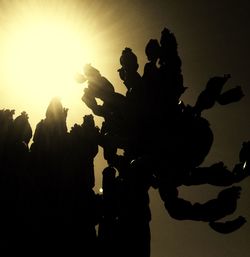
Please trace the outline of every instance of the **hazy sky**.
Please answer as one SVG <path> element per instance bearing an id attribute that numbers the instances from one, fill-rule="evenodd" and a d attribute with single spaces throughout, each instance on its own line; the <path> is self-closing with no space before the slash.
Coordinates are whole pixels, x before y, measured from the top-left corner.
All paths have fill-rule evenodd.
<path id="1" fill-rule="evenodd" d="M 218 0 L 202 1 L 155 0 L 151 1 L 75 1 L 0 1 L 0 54 L 0 108 L 15 108 L 17 116 L 23 110 L 28 111 L 33 128 L 38 121 L 44 117 L 45 110 L 50 100 L 50 93 L 44 94 L 47 81 L 42 78 L 50 71 L 35 59 L 31 59 L 32 79 L 26 80 L 25 57 L 20 55 L 15 45 L 19 40 L 17 31 L 26 31 L 21 24 L 32 24 L 32 19 L 39 16 L 39 21 L 48 20 L 56 23 L 65 22 L 62 27 L 66 30 L 74 30 L 74 36 L 82 52 L 82 64 L 89 62 L 98 68 L 104 76 L 110 80 L 118 91 L 123 93 L 125 89 L 122 85 L 117 72 L 121 52 L 126 46 L 131 47 L 138 57 L 141 73 L 146 61 L 144 51 L 145 46 L 149 39 L 154 38 L 159 39 L 161 31 L 165 26 L 175 33 L 178 42 L 179 52 L 182 59 L 182 68 L 185 84 L 188 88 L 182 98 L 184 102 L 192 105 L 210 77 L 230 73 L 232 77 L 226 84 L 228 88 L 238 85 L 242 86 L 245 96 L 240 102 L 226 106 L 216 106 L 212 109 L 205 112 L 213 130 L 215 139 L 211 151 L 203 165 L 208 165 L 221 160 L 231 169 L 238 160 L 238 154 L 242 142 L 250 139 L 250 79 L 249 75 L 250 59 L 250 15 L 250 2 L 241 0 L 235 1 Z M 156 191 L 151 190 L 152 220 L 151 224 L 152 240 L 152 257 L 248 257 L 250 250 L 250 178 L 241 183 L 242 193 L 237 211 L 229 219 L 242 215 L 249 221 L 239 230 L 229 235 L 222 235 L 210 230 L 206 223 L 187 221 L 178 221 L 169 217 Z M 68 92 L 61 98 L 64 106 L 70 108 L 68 126 L 72 126 L 74 122 L 81 122 L 82 116 L 91 112 L 81 101 L 82 87 L 71 81 L 69 87 L 62 80 L 58 80 L 62 92 Z M 205 186 L 180 189 L 182 196 L 193 201 L 205 201 L 216 195 L 221 188 L 214 188 Z M 62 49 L 62 55 L 61 64 L 71 58 L 76 48 L 73 43 L 72 48 Z M 99 154 L 96 164 L 97 189 L 100 184 L 100 173 L 104 167 Z M 53 89 L 59 77 L 63 76 L 65 66 L 60 66 L 61 69 L 49 87 Z M 61 43 L 68 41 L 62 34 Z M 43 44 L 53 42 L 52 34 L 50 40 Z M 50 63 L 50 57 L 44 61 Z M 10 64 L 10 68 L 5 68 Z"/>

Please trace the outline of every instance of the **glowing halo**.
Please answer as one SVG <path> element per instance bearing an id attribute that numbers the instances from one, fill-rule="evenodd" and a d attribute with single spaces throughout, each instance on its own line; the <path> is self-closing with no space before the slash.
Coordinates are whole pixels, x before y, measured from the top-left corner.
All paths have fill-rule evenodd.
<path id="1" fill-rule="evenodd" d="M 74 112 L 71 124 L 79 121 L 79 110 L 82 110 L 87 108 L 81 101 L 83 86 L 76 83 L 75 78 L 76 72 L 82 72 L 82 68 L 85 63 L 94 63 L 92 62 L 100 57 L 100 41 L 102 49 L 104 47 L 103 40 L 101 41 L 98 36 L 97 30 L 80 10 L 83 6 L 78 7 L 75 2 L 67 5 L 54 1 L 49 2 L 23 1 L 6 2 L 4 17 L 0 29 L 1 36 L 0 48 L 1 58 L 0 65 L 1 83 L 0 90 L 4 99 L 1 103 L 0 108 L 13 108 L 17 110 L 16 114 L 24 110 L 31 114 L 30 117 L 34 116 L 39 117 L 35 121 L 31 120 L 33 126 L 43 117 L 48 104 L 51 99 L 56 96 L 62 100 L 64 106 L 70 109 L 69 112 Z M 82 119 L 84 112 L 81 112 L 80 119 Z M 78 108 L 78 112 L 76 116 L 76 108 Z M 8 107 L 4 104 L 8 102 Z M 75 118 L 78 114 L 78 120 Z"/>

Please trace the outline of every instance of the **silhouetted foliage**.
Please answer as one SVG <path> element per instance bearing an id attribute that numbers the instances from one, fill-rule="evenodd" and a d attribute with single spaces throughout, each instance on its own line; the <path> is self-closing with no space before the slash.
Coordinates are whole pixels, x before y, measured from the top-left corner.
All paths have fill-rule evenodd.
<path id="1" fill-rule="evenodd" d="M 243 96 L 242 90 L 240 86 L 230 89 L 223 93 L 223 87 L 231 75 L 216 76 L 209 79 L 205 88 L 200 94 L 194 106 L 186 105 L 180 100 L 187 87 L 184 86 L 181 68 L 181 60 L 178 54 L 178 46 L 174 34 L 165 28 L 162 32 L 160 40 L 150 39 L 145 49 L 148 61 L 145 65 L 142 77 L 137 71 L 139 67 L 136 56 L 130 48 L 126 47 L 122 52 L 120 63 L 122 67 L 118 69 L 119 75 L 127 90 L 125 98 L 110 107 L 109 112 L 116 115 L 107 116 L 99 112 L 98 115 L 104 117 L 105 121 L 101 130 L 106 132 L 100 135 L 103 141 L 104 157 L 110 166 L 104 170 L 103 177 L 104 185 L 103 200 L 105 213 L 100 224 L 102 244 L 105 252 L 111 253 L 115 244 L 117 248 L 129 249 L 119 253 L 126 255 L 132 253 L 137 256 L 150 256 L 150 234 L 148 225 L 150 221 L 148 190 L 151 186 L 158 189 L 161 197 L 170 216 L 176 219 L 182 220 L 186 219 L 209 222 L 210 227 L 216 231 L 222 233 L 232 232 L 242 226 L 246 222 L 243 217 L 222 223 L 218 221 L 235 211 L 241 188 L 237 185 L 222 190 L 216 198 L 202 204 L 198 203 L 192 204 L 187 200 L 178 197 L 178 187 L 182 185 L 190 186 L 195 185 L 210 184 L 216 186 L 228 187 L 241 181 L 249 175 L 249 155 L 248 142 L 244 143 L 240 155 L 240 162 L 235 165 L 233 171 L 228 170 L 222 161 L 207 167 L 200 166 L 208 154 L 213 142 L 213 133 L 208 122 L 202 115 L 203 111 L 211 108 L 217 103 L 224 105 L 239 101 Z M 103 99 L 103 106 L 115 100 L 113 89 L 108 99 L 101 98 L 97 91 L 90 93 L 93 81 L 88 79 L 88 75 L 82 75 L 88 83 L 82 99 L 96 114 L 95 107 L 90 106 L 87 97 Z M 95 81 L 99 92 L 111 83 L 100 79 Z M 123 155 L 117 155 L 117 148 L 125 150 Z M 91 68 L 98 76 L 103 78 L 95 68 Z M 114 131 L 115 126 L 123 129 Z M 106 208 L 113 211 L 113 215 L 109 212 Z M 130 112 L 123 113 L 124 108 Z M 122 238 L 118 243 L 116 237 Z M 106 121 L 111 125 L 106 127 Z M 122 230 L 123 237 L 119 234 Z M 108 233 L 107 238 L 104 233 Z"/>
<path id="2" fill-rule="evenodd" d="M 53 98 L 49 104 L 44 118 L 37 124 L 30 149 L 29 145 L 32 135 L 32 130 L 25 112 L 14 119 L 14 110 L 0 110 L 0 198 L 2 205 L 1 215 L 0 250 L 3 256 L 63 256 L 124 256 L 150 257 L 150 229 L 151 213 L 149 205 L 149 189 L 153 188 L 158 191 L 168 213 L 173 218 L 179 220 L 190 220 L 207 222 L 212 229 L 220 233 L 230 233 L 240 228 L 246 221 L 243 216 L 223 222 L 219 220 L 233 213 L 236 209 L 241 187 L 234 185 L 249 176 L 250 142 L 243 142 L 239 154 L 239 160 L 231 172 L 222 161 L 207 167 L 201 166 L 213 145 L 213 133 L 208 122 L 202 115 L 203 111 L 214 107 L 216 102 L 222 106 L 241 100 L 243 93 L 239 85 L 222 93 L 224 85 L 231 75 L 216 76 L 209 79 L 204 90 L 200 93 L 194 106 L 186 104 L 180 99 L 185 90 L 176 38 L 170 30 L 163 28 L 160 40 L 150 39 L 144 50 L 148 60 L 144 67 L 143 75 L 139 74 L 137 57 L 131 48 L 126 47 L 121 53 L 119 75 L 127 91 L 125 95 L 116 92 L 114 86 L 95 68 L 89 64 L 84 66 L 83 73 L 76 76 L 78 83 L 87 83 L 82 99 L 95 115 L 100 116 L 104 119 L 101 128 L 96 127 L 93 114 L 84 114 L 82 124 L 76 124 L 68 131 L 66 122 L 68 111 L 58 98 Z M 205 184 L 223 187 L 217 197 L 204 203 L 193 203 L 178 196 L 178 188 L 183 185 L 190 186 Z M 102 172 L 103 178 L 102 182 L 103 194 L 94 192 L 95 181 L 94 163 L 99 147 L 103 147 L 103 156 L 107 163 Z M 103 100 L 101 105 L 97 99 Z"/>

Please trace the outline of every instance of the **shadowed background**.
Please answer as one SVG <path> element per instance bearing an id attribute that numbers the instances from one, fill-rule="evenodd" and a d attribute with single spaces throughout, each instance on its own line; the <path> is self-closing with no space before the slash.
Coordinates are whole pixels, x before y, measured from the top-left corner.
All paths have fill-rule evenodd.
<path id="1" fill-rule="evenodd" d="M 152 38 L 159 39 L 162 28 L 167 27 L 175 34 L 178 44 L 179 54 L 182 59 L 182 67 L 184 83 L 188 88 L 181 98 L 185 103 L 192 105 L 210 77 L 230 73 L 232 77 L 226 84 L 225 88 L 241 85 L 245 96 L 240 102 L 225 106 L 218 105 L 204 113 L 211 125 L 215 137 L 213 146 L 203 165 L 208 165 L 221 160 L 231 169 L 238 160 L 238 155 L 242 142 L 250 139 L 250 80 L 249 76 L 250 58 L 250 33 L 249 1 L 171 1 L 167 0 L 163 1 L 73 1 L 0 1 L 0 108 L 15 108 L 17 116 L 24 110 L 28 112 L 33 129 L 40 119 L 44 118 L 46 108 L 51 98 L 56 94 L 60 96 L 64 106 L 69 108 L 68 129 L 74 124 L 82 122 L 82 115 L 92 113 L 81 101 L 84 86 L 75 83 L 73 78 L 74 70 L 79 71 L 84 63 L 90 63 L 112 82 L 118 92 L 124 93 L 125 89 L 117 72 L 121 51 L 126 47 L 130 47 L 137 56 L 140 67 L 139 71 L 142 75 L 144 65 L 147 61 L 144 51 L 147 42 Z M 152 215 L 151 230 L 152 257 L 194 257 L 198 256 L 211 257 L 249 257 L 250 225 L 250 178 L 241 183 L 242 192 L 238 207 L 232 218 L 242 215 L 249 221 L 239 230 L 229 235 L 221 235 L 211 230 L 206 223 L 189 221 L 178 221 L 170 218 L 155 190 L 150 190 Z M 29 31 L 20 25 L 33 24 L 34 19 L 44 22 L 53 29 L 50 37 L 37 39 L 44 45 L 54 45 L 53 36 L 59 31 L 70 31 L 68 35 L 61 37 L 61 44 L 66 41 L 69 43 L 54 56 L 62 63 L 67 62 L 70 66 L 61 66 L 54 63 L 47 69 L 51 59 L 50 55 L 42 60 L 38 59 L 47 55 L 38 55 L 31 59 L 31 65 L 27 66 L 26 59 L 27 55 L 20 55 L 26 50 L 22 48 L 23 41 L 29 34 L 17 34 L 21 31 Z M 215 196 L 221 188 L 205 186 L 183 187 L 180 190 L 182 196 L 193 201 L 205 201 Z M 96 191 L 101 186 L 101 170 L 107 165 L 102 159 L 101 152 L 96 158 Z M 76 65 L 72 71 L 72 77 L 64 77 L 65 71 L 72 68 L 71 62 Z M 74 39 L 76 44 L 67 41 L 69 37 Z M 33 53 L 40 52 L 41 49 L 37 46 Z M 96 119 L 97 124 L 101 125 L 101 119 Z M 52 24 L 61 24 L 58 28 Z M 30 52 L 34 44 L 26 51 Z"/>

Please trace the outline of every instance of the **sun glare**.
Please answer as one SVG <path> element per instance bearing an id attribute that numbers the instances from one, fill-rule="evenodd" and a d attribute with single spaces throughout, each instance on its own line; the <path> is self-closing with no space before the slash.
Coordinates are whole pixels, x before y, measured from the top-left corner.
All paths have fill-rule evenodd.
<path id="1" fill-rule="evenodd" d="M 103 50 L 104 44 L 103 35 L 101 35 L 102 40 L 98 39 L 100 34 L 93 21 L 89 19 L 73 1 L 66 5 L 58 4 L 57 1 L 46 2 L 21 1 L 12 2 L 12 4 L 7 2 L 5 7 L 4 20 L 1 24 L 0 33 L 2 39 L 0 43 L 1 58 L 0 63 L 1 85 L 0 89 L 1 99 L 0 108 L 12 108 L 16 109 L 16 114 L 22 111 L 26 111 L 31 114 L 30 117 L 36 116 L 33 126 L 43 117 L 49 102 L 55 96 L 60 98 L 64 106 L 70 109 L 69 115 L 74 122 L 79 122 L 74 118 L 82 119 L 84 108 L 86 112 L 86 106 L 82 103 L 81 98 L 83 90 L 83 86 L 78 84 L 75 80 L 75 74 L 82 71 L 83 66 L 87 63 L 94 65 L 93 61 L 100 60 L 100 44 Z M 76 108 L 82 111 L 80 115 L 76 112 Z M 86 13 L 86 8 L 82 8 Z"/>
<path id="2" fill-rule="evenodd" d="M 73 90 L 72 86 L 74 78 L 74 75 L 88 58 L 87 54 L 83 52 L 83 46 L 77 36 L 73 29 L 69 27 L 65 24 L 49 20 L 39 21 L 35 20 L 30 24 L 21 24 L 10 33 L 8 48 L 6 59 L 6 71 L 7 75 L 11 81 L 11 83 L 20 85 L 23 92 L 27 96 L 32 97 L 34 93 L 39 94 L 40 100 L 48 99 L 55 95 L 63 98 L 68 97 Z M 89 46 L 84 47 L 89 48 Z"/>
<path id="3" fill-rule="evenodd" d="M 69 109 L 67 121 L 69 127 L 75 123 L 82 122 L 82 117 L 91 112 L 81 100 L 85 84 L 80 84 L 75 81 L 75 75 L 80 72 L 85 64 L 89 63 L 101 71 L 105 76 L 114 69 L 113 58 L 114 47 L 116 42 L 112 35 L 117 28 L 114 22 L 110 20 L 110 9 L 104 9 L 101 2 L 95 5 L 95 9 L 85 1 L 74 0 L 70 1 L 50 0 L 52 1 L 12 0 L 1 3 L 0 15 L 1 19 L 0 28 L 0 55 L 0 109 L 7 108 L 16 110 L 18 116 L 23 110 L 29 114 L 31 124 L 34 130 L 37 123 L 44 118 L 46 109 L 52 97 L 59 97 L 64 107 Z"/>

